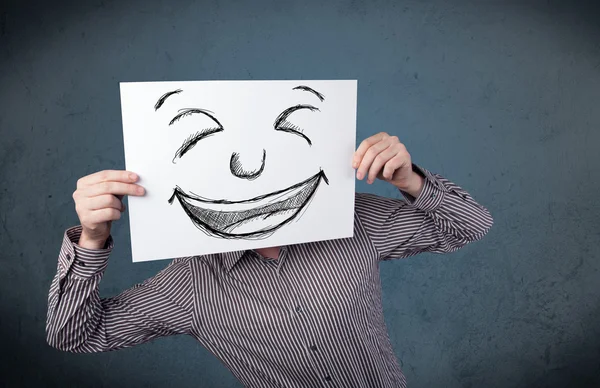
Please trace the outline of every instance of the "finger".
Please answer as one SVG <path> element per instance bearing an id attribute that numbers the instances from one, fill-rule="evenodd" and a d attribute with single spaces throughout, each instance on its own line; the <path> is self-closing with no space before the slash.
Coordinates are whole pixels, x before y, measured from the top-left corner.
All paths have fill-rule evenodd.
<path id="1" fill-rule="evenodd" d="M 86 218 L 86 222 L 90 224 L 99 224 L 120 219 L 121 217 L 121 213 L 119 210 L 112 208 L 106 208 L 92 211 L 88 214 Z"/>
<path id="2" fill-rule="evenodd" d="M 124 206 L 120 199 L 113 195 L 107 194 L 97 196 L 88 198 L 86 206 L 90 210 L 97 210 L 105 208 L 113 208 L 117 210 L 122 211 Z"/>
<path id="3" fill-rule="evenodd" d="M 377 155 L 374 159 L 368 171 L 368 175 L 367 182 L 371 183 L 374 181 L 388 161 L 396 156 L 396 153 L 393 147 L 388 146 L 388 147 Z"/>
<path id="4" fill-rule="evenodd" d="M 355 152 L 353 158 L 353 168 L 358 168 L 365 154 L 370 147 L 379 142 L 389 135 L 382 132 L 363 140 Z"/>
<path id="5" fill-rule="evenodd" d="M 125 183 L 111 181 L 105 182 L 98 183 L 88 187 L 83 190 L 83 194 L 87 197 L 93 197 L 102 195 L 106 194 L 119 195 L 126 195 L 139 196 L 143 195 L 145 191 L 143 187 L 137 184 Z"/>
<path id="6" fill-rule="evenodd" d="M 382 174 L 384 179 L 391 180 L 395 172 L 399 169 L 404 167 L 410 163 L 410 158 L 407 152 L 402 152 L 398 153 L 385 164 Z"/>
<path id="7" fill-rule="evenodd" d="M 389 147 L 389 144 L 384 140 L 373 145 L 365 152 L 363 157 L 358 167 L 357 172 L 357 177 L 360 181 L 365 177 L 369 170 L 374 160 L 377 156 L 381 152 Z"/>
<path id="8" fill-rule="evenodd" d="M 78 180 L 77 185 L 78 188 L 83 188 L 102 182 L 114 181 L 119 182 L 129 183 L 136 182 L 138 178 L 137 174 L 129 171 L 117 170 L 103 170 L 84 177 Z"/>

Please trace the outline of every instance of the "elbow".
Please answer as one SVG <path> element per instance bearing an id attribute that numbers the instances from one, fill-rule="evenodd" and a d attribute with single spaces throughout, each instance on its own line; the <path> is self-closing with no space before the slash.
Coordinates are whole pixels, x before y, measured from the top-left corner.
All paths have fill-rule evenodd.
<path id="1" fill-rule="evenodd" d="M 491 214 L 486 210 L 484 210 L 484 214 L 481 218 L 477 225 L 473 227 L 472 232 L 466 239 L 465 243 L 475 242 L 480 240 L 488 234 L 494 224 L 494 220 Z"/>
<path id="2" fill-rule="evenodd" d="M 49 309 L 46 324 L 46 341 L 49 346 L 55 349 L 62 351 L 69 351 L 67 341 L 67 336 L 65 336 L 63 326 L 59 321 L 57 321 L 55 312 Z"/>
<path id="3" fill-rule="evenodd" d="M 463 228 L 455 229 L 453 233 L 444 234 L 440 236 L 442 241 L 434 251 L 435 252 L 448 253 L 456 252 L 469 244 L 480 240 L 488 234 L 492 227 L 494 222 L 493 218 L 486 209 L 484 217 L 478 218 L 477 222 L 470 222 L 468 226 L 464 224 Z"/>
<path id="4" fill-rule="evenodd" d="M 482 239 L 491 229 L 494 223 L 494 221 L 493 217 L 490 212 L 486 209 L 485 208 L 483 220 L 482 227 L 479 234 L 480 236 L 478 240 Z"/>
<path id="5" fill-rule="evenodd" d="M 46 325 L 45 329 L 46 335 L 46 343 L 53 348 L 61 350 L 61 345 L 59 340 L 58 331 L 56 327 L 56 324 L 53 319 L 53 315 L 51 310 L 49 308 L 48 314 L 46 320 Z"/>
<path id="6" fill-rule="evenodd" d="M 76 342 L 67 338 L 61 331 L 49 326 L 46 330 L 46 341 L 49 346 L 60 351 L 72 353 L 82 353 L 82 346 Z"/>
<path id="7" fill-rule="evenodd" d="M 448 244 L 450 247 L 450 251 L 454 251 L 460 249 L 465 246 L 471 243 L 481 240 L 488 234 L 492 227 L 494 222 L 493 217 L 487 211 L 484 217 L 480 218 L 477 223 L 472 223 L 469 228 L 466 228 L 466 230 L 453 236 L 452 242 Z"/>
<path id="8" fill-rule="evenodd" d="M 62 351 L 68 352 L 69 350 L 64 340 L 63 341 L 59 331 L 54 327 L 48 325 L 46 329 L 46 341 L 48 345 L 55 349 Z"/>
<path id="9" fill-rule="evenodd" d="M 65 345 L 64 347 L 64 343 L 60 341 L 58 333 L 50 328 L 46 328 L 46 341 L 49 346 L 58 350 L 63 351 L 67 351 Z"/>

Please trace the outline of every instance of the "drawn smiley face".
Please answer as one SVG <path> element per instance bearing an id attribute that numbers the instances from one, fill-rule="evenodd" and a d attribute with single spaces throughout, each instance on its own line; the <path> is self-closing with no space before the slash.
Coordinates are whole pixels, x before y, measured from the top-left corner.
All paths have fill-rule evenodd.
<path id="1" fill-rule="evenodd" d="M 210 199 L 185 190 L 177 185 L 168 200 L 171 205 L 176 199 L 185 213 L 199 230 L 210 236 L 225 239 L 263 239 L 269 237 L 280 228 L 300 217 L 315 195 L 322 182 L 329 183 L 324 171 L 320 169 L 312 175 L 296 183 L 269 193 L 242 200 L 218 199 Z M 199 108 L 186 108 L 181 110 L 169 121 L 169 126 L 175 125 L 193 115 L 202 115 L 210 119 L 212 125 L 201 129 L 187 138 L 175 152 L 172 161 L 174 163 L 192 151 L 200 141 L 226 130 L 214 113 L 208 110 Z M 293 123 L 293 112 L 304 111 L 318 113 L 320 109 L 310 104 L 296 104 L 282 111 L 273 119 L 273 130 L 301 137 L 308 147 L 312 147 L 312 141 L 299 126 Z M 229 159 L 229 172 L 236 178 L 251 181 L 259 179 L 269 164 L 267 151 L 263 149 L 260 164 L 251 169 L 245 166 L 239 153 L 233 152 Z M 291 90 L 310 93 L 317 97 L 321 104 L 326 99 L 321 93 L 307 86 L 299 85 Z M 156 112 L 168 98 L 183 92 L 180 88 L 166 93 L 159 98 L 154 107 Z"/>

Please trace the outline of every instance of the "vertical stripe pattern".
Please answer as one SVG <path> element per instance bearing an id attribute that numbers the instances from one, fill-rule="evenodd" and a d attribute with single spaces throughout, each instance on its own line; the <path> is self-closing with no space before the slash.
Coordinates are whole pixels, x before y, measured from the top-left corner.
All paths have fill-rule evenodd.
<path id="1" fill-rule="evenodd" d="M 181 334 L 192 336 L 224 363 L 246 387 L 406 387 L 405 379 L 393 351 L 383 316 L 378 262 L 429 252 L 440 253 L 456 251 L 468 243 L 481 239 L 493 224 L 491 214 L 462 189 L 441 176 L 415 166 L 416 170 L 426 178 L 422 193 L 416 199 L 403 192 L 405 200 L 385 198 L 369 194 L 356 194 L 354 236 L 350 238 L 283 246 L 278 260 L 265 259 L 251 250 L 176 259 L 155 276 L 113 297 L 100 299 L 98 290 L 113 244 L 111 237 L 103 250 L 87 250 L 76 245 L 82 228 L 76 226 L 66 231 L 48 300 L 47 339 L 50 345 L 60 350 L 81 353 L 109 351 L 134 346 L 160 337 Z"/>

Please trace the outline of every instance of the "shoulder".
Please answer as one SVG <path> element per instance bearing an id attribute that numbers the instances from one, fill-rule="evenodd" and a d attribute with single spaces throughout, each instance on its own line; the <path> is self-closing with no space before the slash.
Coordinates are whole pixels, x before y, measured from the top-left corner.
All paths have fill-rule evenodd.
<path id="1" fill-rule="evenodd" d="M 201 267 L 203 264 L 207 264 L 211 263 L 215 261 L 219 261 L 219 254 L 209 254 L 205 255 L 201 255 L 181 257 L 172 259 L 167 268 L 173 268 L 175 269 L 191 271 L 195 268 Z"/>
<path id="2" fill-rule="evenodd" d="M 180 278 L 180 279 L 189 277 L 190 273 L 191 273 L 192 263 L 198 260 L 200 260 L 200 256 L 190 256 L 188 257 L 181 257 L 172 259 L 164 269 L 158 273 L 155 280 L 160 280 L 176 278 Z"/>
<path id="3" fill-rule="evenodd" d="M 199 260 L 200 256 L 187 256 L 185 257 L 181 257 L 172 259 L 167 268 L 189 268 L 191 263 L 197 260 Z"/>
<path id="4" fill-rule="evenodd" d="M 228 260 L 227 255 L 220 253 L 215 253 L 213 254 L 209 254 L 192 256 L 177 258 L 172 260 L 170 266 L 182 271 L 186 271 L 194 277 L 194 276 L 206 273 L 216 272 L 224 270 L 224 266 Z"/>
<path id="5" fill-rule="evenodd" d="M 405 200 L 398 198 L 391 198 L 369 193 L 358 193 L 358 191 L 355 195 L 355 211 L 360 215 L 361 213 L 373 211 L 383 211 L 396 208 L 403 206 L 407 204 Z"/>

